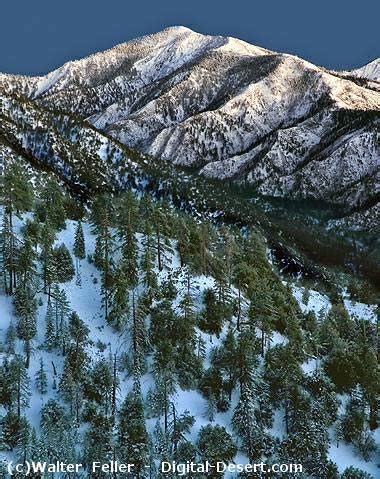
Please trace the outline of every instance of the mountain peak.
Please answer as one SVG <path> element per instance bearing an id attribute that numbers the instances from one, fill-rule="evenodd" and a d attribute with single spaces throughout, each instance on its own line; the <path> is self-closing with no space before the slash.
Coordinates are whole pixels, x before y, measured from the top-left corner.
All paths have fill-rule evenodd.
<path id="1" fill-rule="evenodd" d="M 369 80 L 378 81 L 380 82 L 380 58 L 378 58 L 374 60 L 367 64 L 362 67 L 352 71 L 355 75 Z"/>
<path id="2" fill-rule="evenodd" d="M 340 74 L 323 69 L 292 55 L 273 52 L 231 37 L 203 35 L 183 26 L 171 26 L 160 32 L 138 38 L 80 60 L 69 62 L 45 77 L 12 79 L 0 76 L 0 86 L 7 92 L 22 92 L 40 107 L 74 114 L 91 123 L 96 129 L 141 152 L 179 165 L 197 167 L 199 173 L 210 178 L 243 182 L 264 195 L 321 199 L 336 205 L 358 209 L 375 203 L 379 170 L 377 129 L 380 109 L 380 92 L 368 84 L 379 78 L 379 60 L 375 60 L 356 72 Z M 368 77 L 372 81 L 356 80 L 353 76 Z"/>

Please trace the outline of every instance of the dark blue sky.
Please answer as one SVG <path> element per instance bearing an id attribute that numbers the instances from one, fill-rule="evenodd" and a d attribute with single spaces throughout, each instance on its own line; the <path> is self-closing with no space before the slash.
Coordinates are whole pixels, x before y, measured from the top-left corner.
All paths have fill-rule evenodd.
<path id="1" fill-rule="evenodd" d="M 1 2 L 0 55 L 0 71 L 13 73 L 34 74 L 46 73 L 71 59 L 76 59 L 144 34 L 154 32 L 171 25 L 184 25 L 202 33 L 231 35 L 270 49 L 296 54 L 317 64 L 336 69 L 354 68 L 380 56 L 380 35 L 379 30 L 380 4 L 377 0 L 176 0 L 6 0 Z"/>

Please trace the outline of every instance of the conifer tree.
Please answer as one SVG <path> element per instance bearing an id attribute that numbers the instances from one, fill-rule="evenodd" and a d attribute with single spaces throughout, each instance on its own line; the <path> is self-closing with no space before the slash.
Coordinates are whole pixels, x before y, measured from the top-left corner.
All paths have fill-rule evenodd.
<path id="1" fill-rule="evenodd" d="M 46 314 L 45 317 L 45 338 L 44 343 L 47 350 L 50 351 L 56 347 L 57 343 L 57 336 L 54 325 L 54 313 L 51 301 L 48 301 Z"/>
<path id="2" fill-rule="evenodd" d="M 295 353 L 289 345 L 277 345 L 267 352 L 265 359 L 265 378 L 270 386 L 271 400 L 275 406 L 282 406 L 284 409 L 284 416 L 286 430 L 288 434 L 290 430 L 290 420 L 291 398 L 292 393 L 297 386 L 302 383 L 302 370 Z"/>
<path id="3" fill-rule="evenodd" d="M 120 460 L 124 462 L 128 460 L 135 464 L 135 473 L 137 477 L 144 477 L 144 471 L 148 461 L 148 456 L 149 440 L 145 422 L 143 402 L 139 391 L 135 390 L 128 394 L 120 410 L 120 417 L 118 427 L 118 456 Z"/>
<path id="4" fill-rule="evenodd" d="M 56 270 L 55 272 L 56 263 L 53 252 L 53 246 L 55 239 L 55 234 L 53 228 L 47 222 L 42 225 L 41 232 L 40 241 L 42 252 L 41 256 L 43 275 L 44 288 L 44 292 L 48 294 L 50 299 L 50 291 L 52 285 L 56 279 Z"/>
<path id="5" fill-rule="evenodd" d="M 18 462 L 25 465 L 26 460 L 30 459 L 31 439 L 31 428 L 27 419 L 24 415 L 20 420 L 19 427 L 17 435 L 17 439 L 16 454 Z"/>
<path id="6" fill-rule="evenodd" d="M 182 269 L 186 264 L 189 265 L 191 260 L 190 255 L 190 229 L 186 221 L 183 217 L 180 217 L 178 221 L 176 239 L 177 237 L 177 250 L 179 254 L 180 260 L 180 265 Z"/>
<path id="7" fill-rule="evenodd" d="M 44 222 L 48 222 L 56 232 L 65 228 L 66 212 L 64 206 L 64 196 L 62 192 L 62 189 L 54 179 L 50 179 L 45 185 L 40 195 L 41 203 L 37 205 L 37 211 L 40 221 Z"/>
<path id="8" fill-rule="evenodd" d="M 25 455 L 27 452 L 29 437 L 29 424 L 25 417 L 19 416 L 12 411 L 8 411 L 2 421 L 2 427 L 3 441 L 6 446 L 10 451 L 16 449 L 16 453 L 21 462 L 25 459 Z"/>
<path id="9" fill-rule="evenodd" d="M 296 460 L 303 464 L 305 470 L 303 474 L 307 474 L 313 477 L 327 477 L 326 471 L 329 470 L 328 453 L 328 433 L 326 428 L 318 413 L 318 406 L 314 405 L 310 411 L 297 423 L 297 429 L 291 432 L 287 438 L 283 442 L 281 446 L 281 460 L 290 463 Z"/>
<path id="10" fill-rule="evenodd" d="M 6 347 L 5 351 L 9 354 L 14 354 L 15 350 L 16 330 L 13 321 L 11 321 L 6 333 L 6 337 L 5 341 Z"/>
<path id="11" fill-rule="evenodd" d="M 213 465 L 219 462 L 229 463 L 235 457 L 237 450 L 236 446 L 233 441 L 231 435 L 227 432 L 225 428 L 218 425 L 213 426 L 211 425 L 201 427 L 198 437 L 197 443 L 203 463 L 207 461 Z M 210 477 L 218 478 L 223 477 L 223 473 L 214 472 Z"/>
<path id="12" fill-rule="evenodd" d="M 85 435 L 84 454 L 86 464 L 90 472 L 91 470 L 93 462 L 107 463 L 112 456 L 114 448 L 112 437 L 112 421 L 111 419 L 100 414 L 97 414 L 92 420 L 89 428 Z M 100 471 L 96 473 L 92 473 L 92 477 L 97 479 L 106 478 L 108 474 Z"/>
<path id="13" fill-rule="evenodd" d="M 233 330 L 230 328 L 222 342 L 221 346 L 213 351 L 212 358 L 212 364 L 220 370 L 227 378 L 225 386 L 229 396 L 229 402 L 232 398 L 232 392 L 238 380 L 238 345 Z"/>
<path id="14" fill-rule="evenodd" d="M 62 348 L 62 354 L 64 355 L 66 351 L 66 346 L 68 338 L 67 323 L 71 310 L 70 306 L 65 290 L 59 288 L 58 285 L 55 285 L 53 290 L 52 297 L 52 307 L 54 312 L 55 320 L 55 325 L 56 339 L 55 344 Z"/>
<path id="15" fill-rule="evenodd" d="M 156 252 L 154 246 L 152 233 L 152 229 L 149 221 L 146 221 L 144 227 L 143 251 L 141 259 L 140 267 L 142 274 L 143 283 L 151 294 L 157 287 L 157 279 L 156 275 L 154 271 L 154 267 L 156 258 Z"/>
<path id="16" fill-rule="evenodd" d="M 109 307 L 110 311 L 108 321 L 114 326 L 116 330 L 122 332 L 124 329 L 127 323 L 129 315 L 129 295 L 130 297 L 128 280 L 124 268 L 118 265 L 113 274 L 113 285 L 109 299 Z"/>
<path id="17" fill-rule="evenodd" d="M 341 477 L 341 479 L 375 479 L 370 474 L 352 466 L 350 466 L 345 469 Z"/>
<path id="18" fill-rule="evenodd" d="M 67 463 L 76 463 L 76 457 L 75 448 L 77 441 L 73 423 L 63 407 L 54 400 L 50 399 L 43 407 L 41 411 L 41 435 L 42 445 L 41 456 L 50 463 L 61 461 Z"/>
<path id="19" fill-rule="evenodd" d="M 69 251 L 63 242 L 61 245 L 55 248 L 53 252 L 55 265 L 56 279 L 57 283 L 63 283 L 68 282 L 72 280 L 75 274 L 72 258 Z"/>
<path id="20" fill-rule="evenodd" d="M 148 336 L 145 323 L 146 315 L 146 309 L 142 300 L 136 300 L 134 292 L 132 296 L 131 327 L 132 348 L 133 364 L 133 370 L 135 377 L 139 377 L 143 374 L 145 367 L 145 356 L 148 349 Z"/>
<path id="21" fill-rule="evenodd" d="M 271 297 L 271 286 L 265 282 L 261 282 L 251 298 L 249 313 L 249 319 L 252 325 L 260 328 L 261 332 L 261 356 L 264 357 L 266 341 L 270 339 L 274 321 L 276 317 L 276 313 L 273 301 Z"/>
<path id="22" fill-rule="evenodd" d="M 72 415 L 74 413 L 78 421 L 80 417 L 80 410 L 82 406 L 83 387 L 85 379 L 87 375 L 88 365 L 88 356 L 85 347 L 88 343 L 88 338 L 89 330 L 83 321 L 81 320 L 76 312 L 72 312 L 69 321 L 68 330 L 70 337 L 70 341 L 67 347 L 63 373 L 60 381 L 59 388 L 63 395 L 66 401 L 70 403 Z"/>
<path id="23" fill-rule="evenodd" d="M 8 162 L 5 168 L 0 185 L 0 203 L 5 206 L 5 215 L 3 220 L 2 233 L 6 246 L 3 246 L 3 255 L 6 269 L 9 275 L 9 281 L 7 291 L 12 294 L 17 285 L 16 280 L 16 250 L 17 246 L 14 232 L 13 217 L 16 212 L 17 216 L 21 213 L 31 209 L 33 198 L 32 190 L 29 182 L 22 170 L 18 165 Z"/>
<path id="24" fill-rule="evenodd" d="M 17 325 L 17 337 L 24 342 L 26 357 L 26 367 L 29 368 L 31 351 L 31 341 L 37 333 L 36 324 L 36 314 L 37 306 L 34 294 L 30 287 L 22 288 L 17 288 L 14 300 L 15 312 L 18 320 Z"/>
<path id="25" fill-rule="evenodd" d="M 124 274 L 129 286 L 133 288 L 137 286 L 138 278 L 137 245 L 135 234 L 138 221 L 138 216 L 137 201 L 131 192 L 127 192 L 122 198 L 118 209 L 117 220 L 117 230 L 121 243 L 121 251 L 122 257 L 121 264 Z"/>
<path id="26" fill-rule="evenodd" d="M 375 442 L 372 433 L 370 432 L 366 416 L 366 404 L 363 391 L 360 386 L 356 386 L 351 392 L 349 401 L 346 406 L 346 412 L 340 419 L 340 429 L 345 442 L 353 444 L 357 452 L 367 461 L 369 460 L 376 448 Z"/>
<path id="27" fill-rule="evenodd" d="M 224 313 L 222 304 L 218 300 L 216 295 L 213 289 L 209 288 L 204 291 L 204 309 L 199 319 L 199 327 L 204 331 L 210 334 L 214 334 L 219 335 L 221 331 L 223 325 L 224 317 Z"/>
<path id="28" fill-rule="evenodd" d="M 32 243 L 28 237 L 24 237 L 24 241 L 19 248 L 18 252 L 17 271 L 19 278 L 19 283 L 24 289 L 28 286 L 32 286 L 34 282 L 36 275 L 36 269 L 35 264 L 36 258 L 36 254 Z"/>
<path id="29" fill-rule="evenodd" d="M 151 406 L 155 413 L 161 416 L 162 415 L 164 419 L 164 433 L 167 434 L 169 425 L 170 406 L 172 397 L 176 390 L 175 369 L 174 357 L 172 344 L 167 340 L 162 340 L 157 346 L 155 351 L 154 358 L 155 379 L 156 387 L 154 392 L 151 396 Z"/>
<path id="30" fill-rule="evenodd" d="M 29 379 L 25 365 L 20 356 L 16 356 L 9 364 L 8 369 L 9 386 L 10 396 L 10 405 L 12 410 L 16 409 L 17 418 L 21 418 L 21 413 L 28 407 L 30 395 L 29 384 Z"/>
<path id="31" fill-rule="evenodd" d="M 76 227 L 75 235 L 74 248 L 74 255 L 76 259 L 76 265 L 77 285 L 79 286 L 81 285 L 80 266 L 80 261 L 86 258 L 86 253 L 85 242 L 82 224 L 79 220 Z"/>
<path id="32" fill-rule="evenodd" d="M 251 381 L 245 383 L 241 393 L 239 402 L 234 412 L 232 423 L 235 430 L 241 438 L 244 452 L 248 455 L 250 462 L 257 460 L 263 455 L 268 456 L 273 446 L 273 439 L 264 430 L 272 425 L 272 412 L 267 391 L 267 386 L 258 372 L 252 376 Z"/>
<path id="33" fill-rule="evenodd" d="M 94 232 L 97 234 L 94 258 L 95 265 L 101 270 L 102 284 L 102 301 L 105 312 L 105 319 L 108 321 L 109 313 L 110 290 L 112 283 L 112 271 L 113 267 L 112 260 L 112 255 L 114 244 L 111 228 L 113 224 L 115 214 L 113 204 L 110 198 L 105 195 L 100 195 L 94 202 L 92 214 L 92 221 L 94 225 Z"/>
<path id="34" fill-rule="evenodd" d="M 40 358 L 40 366 L 35 376 L 36 386 L 40 394 L 42 395 L 46 394 L 47 390 L 47 376 L 45 370 L 44 362 L 42 358 Z"/>

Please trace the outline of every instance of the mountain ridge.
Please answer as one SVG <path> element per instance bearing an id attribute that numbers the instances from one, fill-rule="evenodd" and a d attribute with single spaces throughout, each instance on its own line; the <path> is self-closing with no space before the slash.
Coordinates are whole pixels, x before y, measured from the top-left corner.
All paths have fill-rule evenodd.
<path id="1" fill-rule="evenodd" d="M 359 78 L 357 73 L 330 72 L 292 55 L 273 52 L 230 37 L 209 36 L 196 33 L 185 27 L 171 27 L 161 32 L 136 39 L 80 60 L 69 62 L 44 77 L 12 77 L 0 75 L 0 85 L 5 91 L 22 93 L 41 107 L 76 115 L 129 147 L 141 152 L 185 167 L 190 166 L 206 177 L 241 183 L 264 195 L 294 198 L 312 198 L 345 207 L 348 215 L 363 210 L 363 216 L 369 204 L 374 212 L 374 224 L 378 222 L 378 201 L 380 188 L 379 131 L 380 93 L 371 87 L 372 79 Z"/>

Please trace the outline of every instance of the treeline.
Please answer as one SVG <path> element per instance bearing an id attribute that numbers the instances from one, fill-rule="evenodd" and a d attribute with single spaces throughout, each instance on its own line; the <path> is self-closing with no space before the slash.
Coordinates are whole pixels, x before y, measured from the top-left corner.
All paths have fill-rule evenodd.
<path id="1" fill-rule="evenodd" d="M 16 453 L 18 459 L 91 463 L 113 459 L 136 464 L 134 478 L 177 476 L 158 472 L 159 461 L 232 461 L 240 450 L 251 462 L 302 463 L 306 472 L 298 476 L 322 479 L 370 477 L 352 467 L 340 476 L 336 465 L 327 457 L 331 441 L 349 443 L 364 460 L 372 460 L 376 449 L 373 432 L 378 426 L 379 383 L 375 326 L 364 320 L 352 321 L 338 296 L 329 311 L 316 317 L 314 313 L 302 314 L 292 294 L 268 262 L 266 243 L 256 231 L 219 227 L 177 212 L 164 202 L 152 202 L 148 195 L 137 199 L 130 191 L 118 197 L 98 195 L 87 214 L 66 197 L 59 185 L 51 179 L 36 193 L 20 168 L 10 165 L 4 173 L 1 194 L 3 217 L 0 240 L 3 290 L 13 301 L 15 321 L 11 321 L 1 345 L 0 403 L 2 407 L 0 449 Z M 78 291 L 82 286 L 83 262 L 94 263 L 100 274 L 99 292 L 105 322 L 124 338 L 123 347 L 111 352 L 103 342 L 95 345 L 103 354 L 100 360 L 92 355 L 91 327 L 71 307 L 64 284 L 75 280 Z M 201 428 L 193 441 L 196 418 L 191 411 L 178 412 L 178 393 L 194 389 L 205 399 L 205 416 L 209 424 Z M 40 435 L 31 426 L 29 406 L 33 390 L 45 399 L 40 416 Z M 72 249 L 57 240 L 69 217 L 78 219 Z M 29 373 L 33 350 L 36 356 L 39 350 L 53 362 L 49 365 L 41 358 L 33 378 Z M 96 238 L 94 250 L 89 250 L 83 228 L 84 222 L 89 223 Z M 282 440 L 273 428 L 275 411 L 281 414 L 285 431 Z M 37 342 L 37 317 L 42 313 L 45 321 L 44 337 Z M 196 287 L 196 276 L 209 277 L 209 286 L 200 293 Z M 232 421 L 228 428 L 218 424 L 218 417 L 231 410 Z M 314 372 L 306 374 L 302 365 L 313 360 Z M 143 393 L 142 377 L 152 383 L 148 393 Z M 54 361 L 60 357 L 64 366 L 59 370 Z M 14 224 L 22 219 L 21 234 Z M 18 340 L 23 343 L 24 351 L 21 355 Z M 209 348 L 210 337 L 217 346 Z M 303 301 L 309 300 L 306 288 Z"/>

